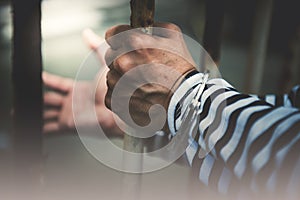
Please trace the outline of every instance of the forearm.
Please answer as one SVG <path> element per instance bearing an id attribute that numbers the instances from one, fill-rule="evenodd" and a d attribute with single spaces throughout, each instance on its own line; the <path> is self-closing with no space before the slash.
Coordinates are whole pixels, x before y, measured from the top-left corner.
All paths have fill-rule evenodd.
<path id="1" fill-rule="evenodd" d="M 251 95 L 251 96 L 260 98 L 260 99 L 265 101 L 270 104 L 276 106 L 293 107 L 300 108 L 300 85 L 296 85 L 288 94 L 279 95 L 269 94 L 260 96 L 256 95 Z"/>
<path id="2" fill-rule="evenodd" d="M 278 184 L 278 177 L 282 176 L 283 169 L 296 164 L 289 160 L 297 161 L 300 157 L 292 152 L 299 149 L 300 125 L 300 117 L 299 110 L 294 108 L 280 107 L 276 107 L 258 98 L 238 93 L 234 88 L 225 81 L 221 79 L 212 79 L 206 83 L 206 88 L 201 97 L 201 108 L 199 130 L 198 136 L 189 139 L 194 143 L 187 148 L 187 156 L 191 164 L 198 150 L 198 146 L 209 153 L 203 160 L 200 170 L 199 178 L 205 183 L 209 185 L 216 185 L 220 191 L 226 192 L 232 183 L 232 179 L 237 179 L 244 182 L 250 179 L 247 184 L 254 190 L 258 190 L 262 182 L 267 190 L 274 190 Z M 199 84 L 202 74 L 195 74 L 182 84 L 175 93 L 171 100 L 168 112 L 168 116 L 169 128 L 174 136 L 181 125 L 182 119 L 182 114 L 187 106 L 191 101 L 196 89 L 191 89 Z M 274 181 L 268 182 L 269 178 L 277 176 Z M 217 178 L 210 178 L 216 175 L 217 173 Z"/>

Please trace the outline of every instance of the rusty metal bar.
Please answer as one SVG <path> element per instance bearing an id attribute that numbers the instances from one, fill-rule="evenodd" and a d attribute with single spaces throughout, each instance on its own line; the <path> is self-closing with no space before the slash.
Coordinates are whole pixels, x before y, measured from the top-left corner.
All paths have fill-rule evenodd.
<path id="1" fill-rule="evenodd" d="M 154 21 L 155 5 L 155 0 L 131 0 L 130 4 L 131 8 L 131 18 L 130 16 L 131 26 L 134 28 L 145 27 L 149 27 L 153 26 Z"/>
<path id="2" fill-rule="evenodd" d="M 131 11 L 131 15 L 130 19 L 132 28 L 138 28 L 142 27 L 145 28 L 145 32 L 151 34 L 152 32 L 147 28 L 153 26 L 154 20 L 155 0 L 130 0 Z M 143 140 L 139 138 L 134 137 L 126 134 L 124 136 L 124 147 L 123 145 L 124 150 L 135 153 L 140 153 L 138 159 L 132 159 L 130 155 L 124 154 L 123 163 L 125 170 L 128 166 L 132 166 L 139 171 L 141 171 L 143 166 L 143 155 L 144 149 Z M 140 199 L 140 191 L 142 180 L 140 174 L 124 174 L 123 178 L 122 191 L 122 195 L 124 199 L 131 199 L 136 200 Z"/>
<path id="3" fill-rule="evenodd" d="M 41 77 L 42 67 L 41 42 L 41 4 L 40 0 L 30 0 L 26 1 L 20 0 L 12 0 L 13 14 L 13 62 L 12 77 L 14 94 L 13 99 L 13 108 L 14 112 L 13 119 L 14 132 L 13 137 L 15 170 L 17 181 L 25 188 L 38 184 L 40 177 L 40 170 L 42 155 L 42 97 L 42 81 Z"/>
<path id="4" fill-rule="evenodd" d="M 145 28 L 153 26 L 154 20 L 155 4 L 155 0 L 132 0 L 130 1 L 131 11 L 131 18 L 130 16 L 131 26 L 134 28 L 144 27 Z M 125 134 L 124 139 L 124 149 L 130 152 L 141 153 L 143 152 L 143 147 L 142 140 L 129 135 Z"/>

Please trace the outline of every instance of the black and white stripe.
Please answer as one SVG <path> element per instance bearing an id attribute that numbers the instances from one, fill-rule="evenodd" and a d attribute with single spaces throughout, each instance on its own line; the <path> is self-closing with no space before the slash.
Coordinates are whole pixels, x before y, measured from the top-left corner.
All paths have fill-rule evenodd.
<path id="1" fill-rule="evenodd" d="M 300 103 L 300 87 L 296 86 L 289 94 L 279 96 L 271 95 L 260 97 L 253 95 L 246 95 L 238 93 L 232 86 L 222 79 L 212 79 L 207 82 L 205 90 L 200 98 L 201 106 L 199 115 L 200 119 L 199 128 L 199 132 L 197 137 L 190 135 L 189 144 L 186 153 L 190 164 L 192 164 L 194 158 L 199 150 L 199 147 L 209 153 L 203 160 L 199 170 L 199 179 L 207 185 L 218 190 L 223 193 L 227 193 L 235 179 L 239 183 L 243 183 L 245 187 L 250 187 L 254 191 L 259 191 L 263 190 L 274 191 L 279 188 L 286 188 L 286 191 L 298 191 L 293 189 L 295 181 L 300 185 L 300 180 L 294 180 L 292 185 L 292 177 L 299 176 L 300 173 L 298 165 L 300 157 L 300 113 L 299 109 Z M 195 95 L 197 88 L 204 74 L 198 73 L 190 77 L 180 85 L 179 89 L 175 93 L 171 100 L 168 112 L 169 127 L 174 137 L 182 122 L 182 114 Z"/>

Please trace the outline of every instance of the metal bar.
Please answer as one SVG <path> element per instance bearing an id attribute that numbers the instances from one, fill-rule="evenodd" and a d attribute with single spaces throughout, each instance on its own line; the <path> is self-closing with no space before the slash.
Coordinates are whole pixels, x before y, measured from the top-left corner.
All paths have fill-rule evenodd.
<path id="1" fill-rule="evenodd" d="M 155 0 L 130 0 L 131 11 L 131 15 L 130 20 L 132 28 L 138 28 L 143 27 L 147 33 L 151 34 L 152 32 L 147 28 L 153 26 L 154 20 Z M 138 138 L 125 134 L 124 137 L 124 150 L 135 153 L 140 153 L 138 159 L 132 159 L 130 155 L 124 154 L 123 160 L 124 170 L 129 166 L 133 166 L 136 170 L 141 171 L 143 166 L 143 157 L 142 153 L 144 152 L 144 147 L 142 139 Z M 123 178 L 122 191 L 122 195 L 124 199 L 131 199 L 136 200 L 140 199 L 141 175 L 137 174 L 124 174 Z"/>
<path id="2" fill-rule="evenodd" d="M 130 16 L 131 26 L 134 28 L 145 27 L 149 27 L 153 26 L 154 21 L 155 5 L 155 0 L 132 0 L 130 1 L 131 11 L 131 18 Z"/>
<path id="3" fill-rule="evenodd" d="M 281 75 L 278 84 L 278 93 L 285 93 L 289 92 L 292 87 L 296 84 L 300 84 L 300 76 L 299 78 L 300 70 L 300 57 L 299 59 L 300 51 L 300 28 L 296 28 L 294 32 L 292 33 L 288 39 L 286 46 L 286 51 L 284 57 L 283 64 L 281 68 Z"/>
<path id="4" fill-rule="evenodd" d="M 131 26 L 134 28 L 144 27 L 145 28 L 150 27 L 152 26 L 154 22 L 154 18 L 155 0 L 132 0 L 130 1 L 131 11 L 131 18 L 130 16 Z M 124 149 L 131 152 L 138 153 L 142 153 L 143 151 L 143 147 L 142 140 L 131 136 L 126 134 L 125 133 L 124 140 Z"/>
<path id="5" fill-rule="evenodd" d="M 13 12 L 13 23 L 14 27 L 13 34 L 13 62 L 12 77 L 14 94 L 13 101 L 13 105 L 14 113 L 13 118 L 14 132 L 13 136 L 15 176 L 17 185 L 23 187 L 18 189 L 25 190 L 32 187 L 36 188 L 39 183 L 41 174 L 42 148 L 42 81 L 41 77 L 42 67 L 41 42 L 41 4 L 40 0 L 30 0 L 26 1 L 20 0 L 12 0 Z"/>
<path id="6" fill-rule="evenodd" d="M 267 51 L 267 47 L 270 29 L 272 17 L 273 0 L 264 0 L 260 1 L 257 1 L 256 9 L 256 13 L 254 21 L 254 25 L 251 45 L 250 48 L 250 52 L 248 58 L 248 63 L 246 73 L 246 84 L 245 88 L 247 93 L 257 94 L 260 92 L 264 71 L 264 67 Z"/>
<path id="7" fill-rule="evenodd" d="M 223 0 L 206 0 L 205 3 L 205 26 L 203 40 L 203 45 L 205 50 L 209 53 L 211 57 L 217 65 L 218 65 L 220 61 L 221 49 L 222 34 L 224 18 L 225 8 L 225 1 Z"/>

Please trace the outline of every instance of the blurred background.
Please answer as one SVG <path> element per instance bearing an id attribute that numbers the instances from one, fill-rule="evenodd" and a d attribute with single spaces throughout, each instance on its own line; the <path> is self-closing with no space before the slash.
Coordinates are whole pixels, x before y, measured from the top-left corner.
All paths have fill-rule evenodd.
<path id="1" fill-rule="evenodd" d="M 224 11 L 223 26 L 221 34 L 220 60 L 219 65 L 222 76 L 242 92 L 249 92 L 249 75 L 251 80 L 260 81 L 259 87 L 251 91 L 260 95 L 268 93 L 281 94 L 287 92 L 292 86 L 300 82 L 300 18 L 299 5 L 296 0 L 272 0 L 254 1 L 226 0 L 224 6 L 220 5 Z M 117 24 L 128 23 L 130 15 L 129 0 L 78 0 L 74 1 L 62 0 L 42 0 L 42 45 L 43 67 L 46 71 L 66 77 L 74 78 L 78 68 L 89 52 L 88 48 L 81 38 L 82 29 L 90 28 L 103 37 L 106 30 L 110 27 Z M 45 199 L 50 198 L 52 193 L 69 198 L 75 198 L 74 191 L 82 190 L 82 197 L 97 197 L 105 195 L 114 199 L 120 198 L 119 192 L 111 192 L 120 186 L 122 174 L 101 165 L 94 160 L 84 148 L 76 134 L 61 134 L 44 137 L 44 153 L 47 157 L 45 162 L 43 180 L 45 191 Z M 0 0 L 0 170 L 0 174 L 6 175 L 10 173 L 11 157 L 11 132 L 12 88 L 11 77 L 12 17 L 10 1 L 6 0 Z M 156 20 L 171 22 L 180 26 L 184 33 L 198 41 L 202 44 L 205 26 L 205 0 L 156 0 Z M 189 169 L 181 165 L 175 164 L 159 172 L 147 175 L 143 178 L 142 193 L 146 199 L 153 192 L 169 198 L 175 190 L 178 199 L 186 199 L 189 194 Z M 255 65 L 259 65 L 260 76 L 251 77 L 248 70 Z M 164 187 L 154 185 L 158 178 Z M 220 8 L 217 4 L 215 8 L 218 13 Z M 6 187 L 3 185 L 0 190 Z"/>

